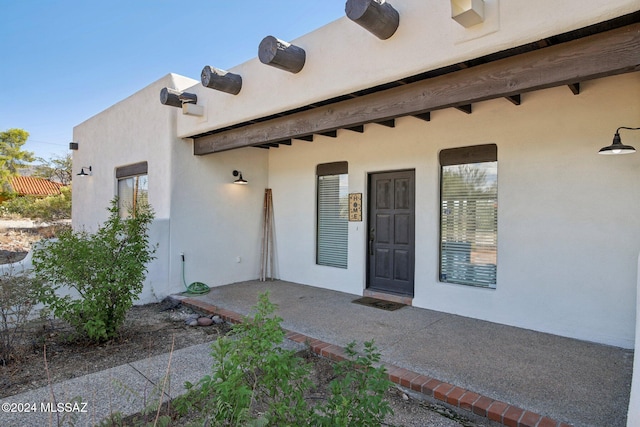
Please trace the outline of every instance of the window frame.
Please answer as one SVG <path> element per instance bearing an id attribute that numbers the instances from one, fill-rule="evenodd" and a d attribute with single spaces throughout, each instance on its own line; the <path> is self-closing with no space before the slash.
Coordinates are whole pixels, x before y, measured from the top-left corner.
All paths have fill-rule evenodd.
<path id="1" fill-rule="evenodd" d="M 440 283 L 450 283 L 492 289 L 497 288 L 498 212 L 498 161 L 496 144 L 481 145 L 441 150 L 439 157 L 440 168 L 439 221 L 439 253 L 438 278 Z M 445 223 L 445 215 L 450 215 L 450 207 L 445 208 L 445 167 L 470 165 L 474 171 L 483 170 L 477 164 L 496 163 L 489 168 L 495 169 L 495 175 L 491 178 L 485 177 L 485 184 L 495 181 L 492 185 L 494 192 L 489 194 L 489 198 L 481 197 L 458 200 L 454 206 L 460 207 L 458 211 L 461 215 L 475 214 L 472 220 L 459 217 Z M 464 224 L 463 231 L 456 231 L 445 233 L 445 228 L 455 228 L 457 224 Z M 489 236 L 479 234 L 479 228 L 490 224 Z M 454 234 L 464 234 L 464 238 L 461 242 L 454 238 L 450 242 L 447 238 Z M 477 204 L 480 200 L 484 202 L 484 213 L 477 214 Z M 473 201 L 473 207 L 465 207 L 469 201 Z M 456 194 L 454 189 L 448 194 Z M 487 263 L 487 258 L 494 261 Z M 471 238 L 470 233 L 476 235 Z M 457 269 L 451 274 L 453 268 Z"/>
<path id="2" fill-rule="evenodd" d="M 123 202 L 120 189 L 120 182 L 131 179 L 139 180 L 140 177 L 146 177 L 146 190 L 145 188 L 147 203 L 148 201 L 148 162 L 146 161 L 136 163 L 119 167 L 117 167 L 115 171 L 116 183 L 116 191 L 118 199 L 118 204 L 119 214 L 123 219 L 129 216 L 131 210 L 135 210 L 135 209 L 139 196 L 138 190 L 134 190 L 132 200 L 126 202 L 131 202 L 131 207 L 127 207 Z M 133 188 L 135 189 L 138 186 L 137 181 Z"/>
<path id="3" fill-rule="evenodd" d="M 316 230 L 315 245 L 315 265 L 347 269 L 348 264 L 348 162 L 347 161 L 318 164 L 316 168 L 316 221 L 315 226 Z M 338 198 L 333 207 L 329 207 L 329 211 L 333 208 L 333 214 L 337 213 L 337 217 L 328 217 L 327 221 L 323 221 L 323 215 L 326 209 L 322 209 L 321 202 L 323 194 L 321 192 L 321 183 L 324 177 L 337 177 L 337 183 Z M 343 245 L 336 248 L 339 252 L 337 257 L 335 254 L 325 256 L 326 252 L 326 247 L 330 244 L 323 239 L 335 242 L 337 237 L 340 241 L 338 243 Z M 323 227 L 330 225 L 336 225 L 336 220 L 338 225 L 344 228 L 337 235 L 333 233 L 327 236 L 323 235 Z M 344 195 L 344 207 L 345 211 L 341 215 L 341 190 L 347 191 Z M 341 180 L 346 178 L 346 185 L 341 185 Z"/>

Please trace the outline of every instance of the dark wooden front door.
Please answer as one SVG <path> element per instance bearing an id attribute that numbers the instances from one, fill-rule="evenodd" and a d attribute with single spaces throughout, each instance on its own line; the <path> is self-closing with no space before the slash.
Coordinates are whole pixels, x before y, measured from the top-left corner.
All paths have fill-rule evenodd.
<path id="1" fill-rule="evenodd" d="M 369 198 L 368 221 L 368 286 L 370 290 L 410 296 L 414 295 L 415 219 L 415 172 L 411 170 L 369 174 L 368 194 Z"/>

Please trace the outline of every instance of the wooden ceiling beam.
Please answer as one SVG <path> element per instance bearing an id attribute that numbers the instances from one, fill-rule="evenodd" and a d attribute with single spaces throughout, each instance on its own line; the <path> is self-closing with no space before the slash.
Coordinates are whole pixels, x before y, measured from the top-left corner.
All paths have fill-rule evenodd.
<path id="1" fill-rule="evenodd" d="M 409 115 L 416 115 L 439 109 L 455 107 L 496 98 L 512 96 L 532 91 L 571 84 L 582 81 L 631 72 L 640 71 L 640 22 L 616 29 L 462 70 L 317 108 L 262 122 L 201 137 L 194 140 L 194 154 L 199 155 L 256 145 L 314 133 L 321 134 L 340 128 L 347 128 Z"/>

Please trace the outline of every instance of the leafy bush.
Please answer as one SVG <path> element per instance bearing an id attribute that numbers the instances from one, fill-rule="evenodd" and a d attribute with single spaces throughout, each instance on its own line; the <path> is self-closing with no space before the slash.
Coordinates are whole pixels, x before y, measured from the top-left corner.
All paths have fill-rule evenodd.
<path id="1" fill-rule="evenodd" d="M 41 244 L 34 250 L 33 261 L 36 276 L 48 284 L 39 295 L 40 300 L 51 309 L 56 316 L 63 319 L 94 341 L 102 341 L 115 337 L 125 318 L 126 313 L 142 290 L 147 270 L 146 264 L 153 260 L 156 248 L 149 245 L 148 228 L 153 219 L 153 212 L 149 206 L 139 204 L 128 218 L 120 218 L 117 199 L 111 202 L 109 219 L 93 234 L 84 231 L 76 232 L 65 230 L 58 235 L 58 239 Z M 77 295 L 61 296 L 58 291 L 62 289 L 72 289 Z"/>
<path id="2" fill-rule="evenodd" d="M 222 337 L 212 344 L 212 354 L 214 361 L 211 375 L 206 376 L 198 382 L 197 387 L 187 382 L 189 393 L 177 403 L 177 409 L 184 411 L 195 408 L 207 418 L 206 422 L 216 426 L 267 425 L 300 425 L 295 421 L 308 418 L 309 412 L 303 397 L 310 384 L 307 378 L 309 370 L 302 359 L 296 356 L 294 351 L 282 349 L 279 345 L 284 341 L 284 332 L 280 326 L 281 318 L 272 315 L 276 307 L 268 299 L 268 294 L 261 294 L 254 310 L 256 315 L 252 318 L 245 318 L 243 322 L 234 326 L 230 337 Z"/>
<path id="3" fill-rule="evenodd" d="M 219 426 L 290 426 L 307 425 L 330 426 L 358 426 L 367 427 L 380 424 L 386 415 L 393 412 L 383 394 L 390 386 L 384 367 L 373 367 L 381 358 L 372 342 L 365 343 L 365 355 L 357 355 L 354 342 L 345 348 L 349 359 L 335 365 L 336 377 L 330 385 L 332 396 L 323 404 L 311 405 L 304 400 L 304 394 L 312 385 L 310 378 L 310 366 L 292 350 L 284 350 L 280 347 L 285 335 L 280 325 L 282 319 L 272 315 L 277 307 L 269 301 L 268 294 L 261 294 L 254 310 L 254 318 L 244 318 L 243 323 L 234 326 L 231 336 L 218 339 L 212 346 L 213 366 L 211 375 L 206 376 L 195 385 L 187 383 L 188 393 L 175 402 L 176 410 L 183 415 L 192 409 L 205 416 L 204 425 Z"/>
<path id="4" fill-rule="evenodd" d="M 385 400 L 384 393 L 393 385 L 388 379 L 386 369 L 382 366 L 374 367 L 380 360 L 380 356 L 372 340 L 364 343 L 364 354 L 360 355 L 355 351 L 356 342 L 351 342 L 345 349 L 348 358 L 334 365 L 337 378 L 330 383 L 331 395 L 326 404 L 318 407 L 314 414 L 312 425 L 333 427 L 368 426 L 381 425 L 386 415 L 392 413 L 389 402 Z"/>
<path id="5" fill-rule="evenodd" d="M 5 216 L 16 216 L 44 221 L 52 221 L 62 219 L 67 219 L 71 217 L 71 204 L 72 200 L 70 187 L 61 187 L 61 195 L 49 196 L 42 198 L 38 198 L 30 196 L 16 197 L 11 198 L 3 202 L 0 206 L 0 215 Z"/>
<path id="6" fill-rule="evenodd" d="M 0 275 L 0 363 L 4 365 L 8 364 L 14 354 L 16 347 L 19 343 L 24 333 L 27 320 L 37 299 L 37 294 L 40 290 L 41 284 L 38 280 L 32 277 L 26 272 L 16 272 L 11 268 Z"/>

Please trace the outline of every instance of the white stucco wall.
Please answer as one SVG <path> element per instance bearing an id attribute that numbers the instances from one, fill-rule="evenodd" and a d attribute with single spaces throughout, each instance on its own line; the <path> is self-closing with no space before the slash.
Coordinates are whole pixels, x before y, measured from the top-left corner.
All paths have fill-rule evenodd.
<path id="1" fill-rule="evenodd" d="M 273 190 L 280 278 L 361 295 L 366 284 L 366 221 L 349 223 L 349 269 L 315 266 L 315 167 L 319 162 L 349 161 L 349 193 L 363 193 L 366 208 L 367 173 L 403 169 L 416 170 L 416 239 L 415 306 L 629 348 L 634 347 L 636 259 L 640 249 L 640 205 L 636 187 L 640 176 L 640 156 L 598 156 L 598 149 L 610 143 L 616 127 L 637 125 L 640 109 L 640 73 L 601 79 L 584 83 L 580 95 L 574 96 L 566 86 L 525 94 L 520 107 L 501 99 L 474 104 L 471 116 L 452 109 L 434 112 L 430 123 L 413 118 L 399 118 L 394 129 L 368 124 L 363 134 L 340 130 L 336 139 L 317 136 L 313 143 L 295 141 L 293 146 L 269 150 L 269 185 Z M 498 145 L 499 226 L 498 241 L 498 281 L 496 291 L 438 282 L 439 178 L 438 152 L 444 148 L 493 143 Z M 640 147 L 640 132 L 622 132 L 623 142 Z"/>
<path id="2" fill-rule="evenodd" d="M 627 419 L 627 427 L 634 427 L 640 425 L 640 351 L 635 350 L 634 354 L 633 375 L 631 388 L 629 405 Z M 637 313 L 640 312 L 640 275 L 639 273 L 637 283 L 637 294 L 636 299 Z M 637 316 L 636 321 L 636 331 L 635 335 L 636 343 L 640 343 L 640 316 Z M 640 272 L 640 255 L 638 258 L 638 272 Z"/>
<path id="3" fill-rule="evenodd" d="M 198 94 L 198 105 L 205 106 L 205 116 L 199 119 L 183 116 L 178 117 L 178 136 L 186 137 L 210 130 L 302 106 L 318 101 L 349 93 L 528 43 L 600 22 L 638 10 L 638 0 L 545 0 L 532 2 L 524 0 L 485 0 L 487 17 L 484 23 L 465 29 L 451 19 L 450 1 L 394 0 L 392 4 L 400 14 L 400 26 L 391 38 L 381 41 L 345 16 L 305 35 L 295 40 L 286 40 L 305 49 L 307 59 L 303 70 L 295 75 L 263 64 L 256 58 L 229 69 L 243 77 L 242 91 L 235 96 L 209 89 L 198 84 L 187 91 Z M 261 40 L 255 40 L 256 54 Z"/>
<path id="4" fill-rule="evenodd" d="M 169 255 L 170 237 L 170 221 L 173 157 L 176 147 L 185 143 L 176 137 L 176 115 L 180 113 L 179 109 L 163 106 L 159 101 L 160 90 L 166 86 L 180 89 L 192 86 L 196 81 L 177 75 L 169 74 L 74 128 L 74 141 L 79 143 L 79 149 L 73 152 L 73 173 L 77 174 L 82 166 L 92 166 L 92 175 L 84 178 L 74 175 L 72 219 L 74 229 L 95 230 L 108 216 L 107 208 L 110 202 L 117 194 L 116 168 L 143 161 L 148 161 L 149 201 L 155 212 L 155 219 L 150 229 L 150 241 L 157 245 L 156 260 L 149 265 L 149 271 L 141 299 L 142 303 L 161 298 L 172 291 L 171 283 L 168 278 L 170 273 Z"/>
<path id="5" fill-rule="evenodd" d="M 187 285 L 198 280 L 210 286 L 222 285 L 245 280 L 256 279 L 259 275 L 259 264 L 261 244 L 264 191 L 267 186 L 267 151 L 255 148 L 249 148 L 223 153 L 213 156 L 193 156 L 191 142 L 183 142 L 175 154 L 172 194 L 171 261 L 172 270 L 170 282 L 179 284 L 179 290 L 183 290 L 180 253 L 185 254 L 185 273 Z M 232 183 L 236 179 L 232 174 L 233 170 L 240 170 L 249 185 L 237 185 Z"/>

